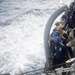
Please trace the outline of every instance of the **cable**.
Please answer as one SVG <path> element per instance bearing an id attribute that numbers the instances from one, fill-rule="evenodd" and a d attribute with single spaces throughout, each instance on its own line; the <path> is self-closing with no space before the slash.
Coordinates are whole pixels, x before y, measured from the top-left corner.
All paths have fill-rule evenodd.
<path id="1" fill-rule="evenodd" d="M 41 71 L 39 70 L 44 70 L 44 68 L 39 69 L 35 70 L 34 70 L 23 73 L 21 74 L 27 74 L 32 72 Z"/>
<path id="2" fill-rule="evenodd" d="M 21 74 L 27 74 L 31 72 L 34 72 L 46 69 L 46 68 L 42 68 L 40 69 L 34 70 L 23 73 Z M 67 63 L 63 63 L 61 64 L 51 66 L 54 67 L 62 65 Z M 56 71 L 52 70 L 48 72 L 53 72 L 51 71 L 55 72 Z M 51 68 L 52 67 L 47 67 L 47 68 Z"/>

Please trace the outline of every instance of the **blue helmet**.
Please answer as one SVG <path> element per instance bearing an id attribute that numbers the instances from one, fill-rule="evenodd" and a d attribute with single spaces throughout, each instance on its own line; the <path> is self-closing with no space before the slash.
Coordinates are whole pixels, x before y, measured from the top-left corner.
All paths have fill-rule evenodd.
<path id="1" fill-rule="evenodd" d="M 60 43 L 61 42 L 61 38 L 57 37 L 55 38 L 54 39 L 54 43 Z"/>
<path id="2" fill-rule="evenodd" d="M 56 37 L 60 35 L 60 32 L 59 31 L 55 31 L 54 33 L 54 37 Z"/>

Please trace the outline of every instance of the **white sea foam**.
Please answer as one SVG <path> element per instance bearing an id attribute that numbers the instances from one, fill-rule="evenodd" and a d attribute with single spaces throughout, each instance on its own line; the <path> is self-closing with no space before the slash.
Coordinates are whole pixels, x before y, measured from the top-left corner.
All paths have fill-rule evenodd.
<path id="1" fill-rule="evenodd" d="M 65 3 L 66 5 L 66 2 L 70 3 L 71 0 L 67 1 L 67 0 L 0 0 L 0 73 L 4 73 L 9 72 L 13 75 L 14 73 L 19 71 L 24 72 L 32 70 L 37 69 L 44 67 L 45 58 L 44 45 L 44 41 L 43 43 L 44 39 L 43 40 L 44 33 L 44 29 L 47 22 L 51 14 L 58 8 L 59 8 L 59 7 L 62 2 L 62 4 Z"/>

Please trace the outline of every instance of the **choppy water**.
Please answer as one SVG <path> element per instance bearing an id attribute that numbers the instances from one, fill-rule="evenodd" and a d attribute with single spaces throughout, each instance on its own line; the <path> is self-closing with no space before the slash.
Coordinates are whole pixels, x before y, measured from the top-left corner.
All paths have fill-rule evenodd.
<path id="1" fill-rule="evenodd" d="M 15 72 L 23 72 L 21 73 L 28 71 L 34 70 L 36 69 L 43 68 L 45 63 L 45 56 L 43 39 L 44 29 L 47 22 L 51 14 L 58 8 L 59 8 L 60 5 L 67 4 L 71 2 L 71 0 L 40 0 L 0 0 L 0 73 L 4 73 L 9 72 L 13 75 L 14 75 Z"/>

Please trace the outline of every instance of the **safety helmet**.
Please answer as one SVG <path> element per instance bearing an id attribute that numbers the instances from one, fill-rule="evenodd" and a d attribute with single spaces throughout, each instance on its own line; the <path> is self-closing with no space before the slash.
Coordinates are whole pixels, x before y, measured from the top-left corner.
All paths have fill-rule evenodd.
<path id="1" fill-rule="evenodd" d="M 60 32 L 59 31 L 55 31 L 54 33 L 54 37 L 56 37 L 60 35 Z"/>
<path id="2" fill-rule="evenodd" d="M 58 30 L 62 30 L 63 28 L 62 24 L 61 26 L 60 24 L 59 27 L 58 25 L 56 29 Z"/>
<path id="3" fill-rule="evenodd" d="M 54 39 L 54 43 L 60 43 L 61 42 L 61 38 L 57 37 L 55 38 Z"/>

